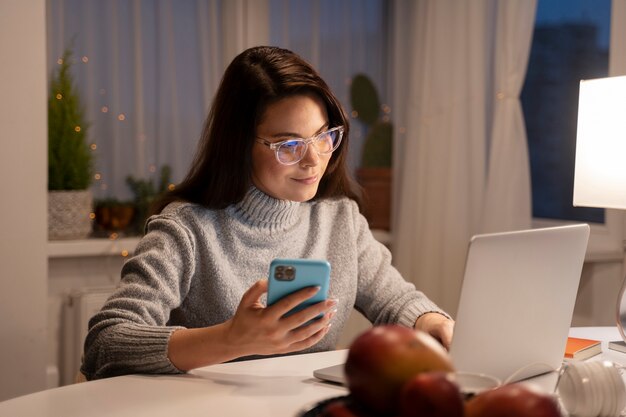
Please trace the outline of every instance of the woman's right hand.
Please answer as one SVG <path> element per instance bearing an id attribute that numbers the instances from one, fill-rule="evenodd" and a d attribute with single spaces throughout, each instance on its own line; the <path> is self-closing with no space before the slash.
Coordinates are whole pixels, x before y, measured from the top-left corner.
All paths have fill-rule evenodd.
<path id="1" fill-rule="evenodd" d="M 260 301 L 261 296 L 267 292 L 268 280 L 260 280 L 251 286 L 244 294 L 233 318 L 226 322 L 226 341 L 239 353 L 237 356 L 281 354 L 303 350 L 315 344 L 325 336 L 330 327 L 330 321 L 336 311 L 336 301 L 332 299 L 317 303 L 287 317 L 282 317 L 288 312 L 302 302 L 312 297 L 319 291 L 319 287 L 308 287 L 287 296 L 270 306 L 266 307 Z M 322 318 L 313 321 L 319 314 L 323 314 Z"/>

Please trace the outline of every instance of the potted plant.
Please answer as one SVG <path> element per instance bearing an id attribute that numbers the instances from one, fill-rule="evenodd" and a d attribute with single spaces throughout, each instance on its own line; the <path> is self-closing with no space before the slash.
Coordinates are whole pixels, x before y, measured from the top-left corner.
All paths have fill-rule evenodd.
<path id="1" fill-rule="evenodd" d="M 60 61 L 60 66 L 51 76 L 48 104 L 48 239 L 78 239 L 87 237 L 91 231 L 93 197 L 89 188 L 92 182 L 93 155 L 86 141 L 88 125 L 85 121 L 79 95 L 75 88 L 70 70 L 72 65 L 72 53 L 68 48 Z"/>
<path id="2" fill-rule="evenodd" d="M 377 91 L 371 80 L 365 74 L 357 74 L 352 81 L 350 92 L 352 108 L 358 118 L 366 128 L 366 135 L 363 147 L 361 165 L 356 172 L 357 180 L 363 189 L 364 205 L 364 214 L 373 229 L 390 230 L 392 172 L 391 168 L 392 160 L 392 148 L 393 126 L 385 117 L 381 117 L 381 106 Z"/>
<path id="3" fill-rule="evenodd" d="M 139 234 L 143 234 L 145 223 L 150 214 L 151 208 L 156 199 L 168 190 L 173 189 L 174 185 L 170 183 L 171 169 L 169 165 L 164 165 L 160 168 L 158 183 L 155 183 L 152 178 L 148 179 L 139 179 L 127 175 L 126 182 L 134 196 L 133 203 L 135 211 L 134 219 L 131 226 L 135 233 Z"/>
<path id="4" fill-rule="evenodd" d="M 107 198 L 94 201 L 95 209 L 95 227 L 96 233 L 100 234 L 103 232 L 108 234 L 112 232 L 117 233 L 126 233 L 133 221 L 135 214 L 135 205 L 133 201 L 122 201 L 115 198 Z"/>

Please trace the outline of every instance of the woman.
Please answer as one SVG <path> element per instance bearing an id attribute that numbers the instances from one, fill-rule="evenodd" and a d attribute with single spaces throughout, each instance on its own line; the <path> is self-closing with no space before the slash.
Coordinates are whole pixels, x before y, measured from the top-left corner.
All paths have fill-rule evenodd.
<path id="1" fill-rule="evenodd" d="M 333 349 L 354 306 L 375 324 L 399 323 L 429 332 L 447 346 L 451 339 L 453 322 L 440 309 L 401 277 L 391 264 L 390 252 L 373 238 L 359 208 L 345 165 L 350 125 L 338 101 L 314 69 L 293 52 L 275 47 L 255 47 L 240 53 L 227 68 L 208 117 L 197 154 L 186 178 L 158 204 L 157 213 L 147 221 L 145 236 L 123 268 L 121 286 L 89 324 L 82 371 L 89 380 L 128 373 L 176 373 L 211 364 L 248 357 L 328 350 Z M 280 257 L 326 259 L 332 266 L 329 299 L 283 318 L 284 314 L 316 292 L 316 288 L 303 289 L 266 308 L 263 301 L 267 288 L 266 276 L 271 259 Z"/>

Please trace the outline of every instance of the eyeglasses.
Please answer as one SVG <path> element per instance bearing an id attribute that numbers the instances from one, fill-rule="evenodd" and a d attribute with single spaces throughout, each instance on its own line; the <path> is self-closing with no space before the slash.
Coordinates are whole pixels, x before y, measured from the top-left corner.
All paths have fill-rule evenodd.
<path id="1" fill-rule="evenodd" d="M 279 163 L 286 165 L 292 165 L 297 163 L 303 159 L 307 151 L 309 143 L 313 146 L 318 155 L 328 155 L 338 148 L 341 142 L 344 130 L 344 126 L 339 126 L 320 133 L 309 138 L 294 138 L 274 143 L 270 142 L 263 138 L 257 137 L 257 142 L 265 145 L 275 151 L 276 158 Z"/>

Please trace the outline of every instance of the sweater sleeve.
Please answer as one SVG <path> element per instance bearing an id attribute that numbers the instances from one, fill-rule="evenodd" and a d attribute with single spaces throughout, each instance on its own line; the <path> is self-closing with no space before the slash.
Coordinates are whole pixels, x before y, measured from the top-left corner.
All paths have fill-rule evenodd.
<path id="1" fill-rule="evenodd" d="M 359 211 L 356 202 L 353 206 L 353 213 L 355 232 L 357 236 L 358 276 L 358 287 L 355 308 L 366 316 L 374 325 L 385 324 L 399 324 L 409 327 L 413 327 L 418 317 L 429 312 L 436 312 L 451 317 L 433 302 L 422 292 L 417 290 L 414 284 L 407 282 L 391 264 L 391 252 L 373 237 L 366 219 Z"/>
<path id="2" fill-rule="evenodd" d="M 121 285 L 89 323 L 89 331 L 85 341 L 83 360 L 81 371 L 89 380 L 131 373 L 181 373 L 169 360 L 167 355 L 169 338 L 178 327 L 167 325 L 171 311 L 179 306 L 189 290 L 191 278 L 194 272 L 194 242 L 188 230 L 173 219 L 163 215 L 150 218 L 147 227 L 147 233 L 138 245 L 134 256 L 123 265 Z"/>

